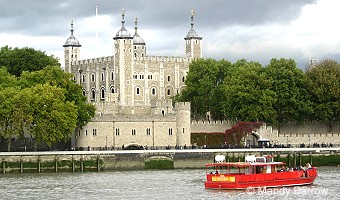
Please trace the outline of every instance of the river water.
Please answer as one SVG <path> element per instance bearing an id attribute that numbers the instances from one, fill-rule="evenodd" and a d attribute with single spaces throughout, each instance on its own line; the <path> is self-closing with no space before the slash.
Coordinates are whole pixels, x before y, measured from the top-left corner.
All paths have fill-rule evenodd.
<path id="1" fill-rule="evenodd" d="M 315 200 L 320 199 L 340 199 L 340 167 L 318 167 L 319 176 L 316 180 L 314 185 L 308 186 L 273 189 L 265 189 L 254 191 L 250 190 L 242 191 L 210 190 L 204 189 L 205 169 L 185 170 L 153 170 L 131 171 L 96 172 L 80 173 L 52 173 L 30 174 L 0 174 L 0 199 L 10 200 L 19 199 L 90 199 L 165 199 L 169 200 L 186 199 L 290 199 L 294 200 L 301 199 Z"/>

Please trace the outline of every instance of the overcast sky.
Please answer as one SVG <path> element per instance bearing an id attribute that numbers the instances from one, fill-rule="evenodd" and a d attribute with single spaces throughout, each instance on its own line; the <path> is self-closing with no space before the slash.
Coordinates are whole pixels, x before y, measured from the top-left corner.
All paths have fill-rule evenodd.
<path id="1" fill-rule="evenodd" d="M 319 59 L 331 58 L 340 61 L 340 0 L 334 0 L 57 0 L 0 0 L 0 46 L 21 47 L 31 47 L 59 57 L 63 67 L 63 45 L 70 34 L 70 19 L 74 17 L 74 34 L 81 44 L 81 59 L 112 55 L 113 38 L 121 26 L 121 9 L 125 9 L 126 28 L 133 36 L 134 30 L 134 19 L 138 16 L 138 33 L 146 42 L 148 55 L 184 56 L 184 37 L 190 29 L 190 20 L 191 10 L 195 9 L 195 29 L 198 34 L 203 37 L 203 58 L 225 59 L 235 63 L 238 59 L 244 58 L 250 61 L 257 61 L 266 66 L 272 58 L 294 58 L 302 70 L 310 58 Z M 98 18 L 94 11 L 98 5 Z M 98 41 L 96 37 L 96 31 L 98 31 Z"/>

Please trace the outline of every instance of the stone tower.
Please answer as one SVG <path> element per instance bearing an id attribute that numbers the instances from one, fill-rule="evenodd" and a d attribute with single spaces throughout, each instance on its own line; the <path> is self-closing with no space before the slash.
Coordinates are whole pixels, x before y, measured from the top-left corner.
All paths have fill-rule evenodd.
<path id="1" fill-rule="evenodd" d="M 133 38 L 130 34 L 126 29 L 124 25 L 125 23 L 125 18 L 124 20 L 125 12 L 123 8 L 122 13 L 122 22 L 121 20 L 122 25 L 120 30 L 116 34 L 114 38 L 114 46 L 115 70 L 117 85 L 117 91 L 119 95 L 119 105 L 124 106 L 133 106 L 134 98 L 133 92 L 132 77 L 133 67 L 132 63 L 133 55 Z"/>
<path id="2" fill-rule="evenodd" d="M 185 56 L 189 58 L 202 58 L 202 47 L 201 43 L 202 41 L 202 37 L 199 36 L 194 29 L 194 12 L 192 9 L 191 18 L 191 28 L 184 39 L 185 39 L 186 46 L 185 51 Z"/>
<path id="3" fill-rule="evenodd" d="M 137 58 L 143 57 L 146 56 L 146 44 L 144 40 L 138 35 L 137 30 L 138 29 L 137 24 L 137 18 L 136 16 L 135 23 L 135 33 L 133 37 L 133 49 L 134 57 Z"/>
<path id="4" fill-rule="evenodd" d="M 191 128 L 190 109 L 190 102 L 177 102 L 175 106 L 176 113 L 176 117 L 177 131 L 176 145 L 180 146 L 189 145 L 191 144 Z"/>
<path id="5" fill-rule="evenodd" d="M 71 72 L 71 63 L 75 61 L 79 60 L 80 56 L 80 48 L 81 46 L 79 42 L 74 36 L 73 31 L 74 33 L 73 24 L 73 19 L 71 19 L 71 28 L 70 30 L 71 34 L 63 46 L 64 47 L 65 69 L 66 72 Z"/>

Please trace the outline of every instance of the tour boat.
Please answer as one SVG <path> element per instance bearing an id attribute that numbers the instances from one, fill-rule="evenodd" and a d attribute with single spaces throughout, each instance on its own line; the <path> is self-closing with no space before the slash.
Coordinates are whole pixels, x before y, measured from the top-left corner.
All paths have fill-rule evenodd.
<path id="1" fill-rule="evenodd" d="M 285 162 L 274 162 L 273 156 L 260 156 L 262 157 L 248 156 L 245 157 L 245 162 L 225 162 L 224 156 L 220 155 L 216 155 L 214 163 L 206 164 L 206 174 L 205 189 L 247 189 L 252 188 L 275 187 L 297 186 L 314 184 L 313 183 L 317 176 L 317 171 L 316 167 L 312 167 L 308 162 L 305 167 L 297 167 L 285 168 Z"/>

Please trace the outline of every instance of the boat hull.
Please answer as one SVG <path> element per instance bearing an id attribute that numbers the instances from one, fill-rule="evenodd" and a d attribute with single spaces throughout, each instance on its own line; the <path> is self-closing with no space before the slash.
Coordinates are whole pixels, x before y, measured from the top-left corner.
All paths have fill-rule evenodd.
<path id="1" fill-rule="evenodd" d="M 266 174 L 237 175 L 225 174 L 207 174 L 207 180 L 205 183 L 205 189 L 247 189 L 252 188 L 275 187 L 282 187 L 297 186 L 308 185 L 313 184 L 314 180 L 316 179 L 317 175 L 316 169 L 311 169 L 313 170 L 308 171 L 308 175 L 306 176 L 307 173 L 303 171 L 289 172 L 282 172 Z"/>

